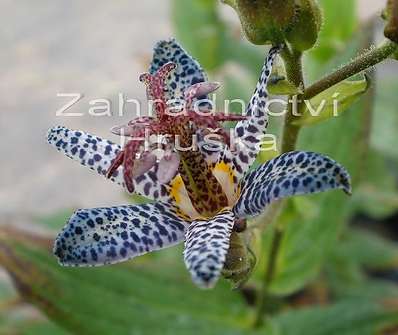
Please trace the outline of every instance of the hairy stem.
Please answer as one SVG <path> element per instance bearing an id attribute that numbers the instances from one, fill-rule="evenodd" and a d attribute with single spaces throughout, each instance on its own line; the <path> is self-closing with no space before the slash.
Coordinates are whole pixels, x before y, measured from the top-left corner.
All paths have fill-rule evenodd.
<path id="1" fill-rule="evenodd" d="M 304 89 L 304 83 L 302 63 L 302 54 L 294 51 L 289 52 L 286 48 L 281 55 L 284 61 L 287 75 L 287 79 L 297 87 L 303 89 Z M 281 151 L 282 153 L 291 151 L 295 149 L 299 131 L 300 127 L 293 125 L 293 122 L 295 118 L 293 111 L 293 103 L 288 103 L 288 110 L 285 118 L 281 146 Z M 297 95 L 297 100 L 298 102 L 302 100 L 301 95 Z M 289 96 L 289 101 L 294 97 Z"/>
<path id="2" fill-rule="evenodd" d="M 369 51 L 357 57 L 348 64 L 330 74 L 308 87 L 304 92 L 303 99 L 310 99 L 318 94 L 340 82 L 360 72 L 381 62 L 387 58 L 397 50 L 397 44 L 391 41 L 387 40 L 380 45 L 380 46 Z"/>

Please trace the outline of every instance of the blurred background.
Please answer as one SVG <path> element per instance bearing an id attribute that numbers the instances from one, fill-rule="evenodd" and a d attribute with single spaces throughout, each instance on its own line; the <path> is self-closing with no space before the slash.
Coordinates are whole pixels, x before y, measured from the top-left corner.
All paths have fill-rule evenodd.
<path id="1" fill-rule="evenodd" d="M 46 129 L 58 124 L 87 131 L 117 141 L 109 131 L 111 126 L 125 122 L 135 115 L 128 106 L 123 117 L 118 116 L 118 93 L 145 101 L 145 89 L 138 80 L 139 74 L 147 70 L 154 44 L 159 40 L 176 36 L 185 48 L 198 58 L 213 80 L 222 82 L 225 97 L 247 99 L 254 87 L 265 49 L 261 46 L 253 46 L 244 40 L 236 13 L 229 7 L 210 0 L 174 1 L 51 1 L 1 0 L 1 19 L 0 94 L 2 105 L 0 113 L 1 150 L 0 199 L 0 224 L 43 235 L 37 244 L 45 247 L 74 209 L 123 204 L 130 200 L 119 188 L 72 162 L 46 144 Z M 337 196 L 335 205 L 324 206 L 327 198 L 320 196 L 302 198 L 289 203 L 289 212 L 281 220 L 306 219 L 307 226 L 290 230 L 280 261 L 282 266 L 274 288 L 275 295 L 285 297 L 291 306 L 337 303 L 326 315 L 297 314 L 277 316 L 268 333 L 273 334 L 274 325 L 281 334 L 377 334 L 398 334 L 398 289 L 394 284 L 398 279 L 398 247 L 397 242 L 398 199 L 397 180 L 398 152 L 396 144 L 398 124 L 397 96 L 398 68 L 390 59 L 377 67 L 373 89 L 342 116 L 342 121 L 332 120 L 304 131 L 299 144 L 300 148 L 326 153 L 347 166 L 358 180 L 358 191 L 350 201 L 349 208 L 342 208 L 345 198 Z M 59 277 L 51 258 L 39 255 L 40 267 L 12 272 L 18 262 L 0 242 L 0 261 L 10 273 L 2 271 L 0 277 L 0 334 L 135 334 L 158 333 L 153 321 L 180 314 L 165 332 L 187 334 L 194 328 L 210 333 L 228 329 L 227 334 L 240 333 L 240 327 L 246 323 L 241 315 L 259 276 L 254 276 L 253 280 L 235 302 L 226 283 L 213 293 L 198 291 L 187 283 L 187 291 L 178 292 L 178 285 L 165 293 L 154 284 L 176 280 L 166 277 L 175 262 L 182 268 L 181 251 L 171 251 L 162 256 L 150 256 L 137 263 L 171 264 L 152 285 L 152 270 L 137 278 L 133 275 L 138 271 L 119 267 L 114 280 L 110 270 Z M 385 0 L 319 1 L 325 7 L 326 31 L 318 46 L 305 57 L 306 79 L 311 82 L 353 57 L 358 51 L 382 41 L 383 21 L 378 17 L 385 6 Z M 101 295 L 106 303 L 125 299 L 126 306 L 148 299 L 152 305 L 140 313 L 151 316 L 137 328 L 116 317 L 108 325 L 99 311 L 88 311 L 84 308 L 113 309 L 102 305 Z M 56 95 L 60 93 L 84 93 L 84 98 L 69 110 L 84 115 L 79 117 L 56 117 L 55 113 L 67 100 Z M 60 310 L 52 299 L 55 291 L 49 289 L 47 300 L 36 293 L 47 285 L 36 278 L 50 272 L 60 281 L 56 283 L 63 306 Z M 370 306 L 368 299 L 379 303 L 383 297 L 383 308 L 376 307 L 351 316 L 347 323 L 357 325 L 351 329 L 346 324 L 320 331 L 326 320 L 349 317 L 346 312 Z M 109 117 L 95 117 L 88 114 L 89 99 L 110 98 L 114 115 Z M 97 277 L 102 286 L 95 291 L 88 281 L 74 292 L 90 292 L 90 297 L 81 295 L 81 301 L 73 294 L 62 290 Z M 192 319 L 183 305 L 174 304 L 174 299 L 184 299 L 186 293 L 194 300 Z M 365 116 L 360 112 L 373 107 L 373 121 L 360 131 L 357 126 Z M 73 319 L 74 309 L 83 301 L 96 295 L 97 299 L 75 311 L 83 316 Z M 203 316 L 201 302 L 206 299 L 213 304 L 208 315 Z M 361 141 L 359 136 L 367 136 L 365 153 L 359 155 Z M 274 120 L 272 129 L 278 134 L 278 120 Z M 14 238 L 23 246 L 26 236 Z M 262 247 L 266 253 L 269 242 L 266 237 Z M 117 292 L 108 292 L 114 281 Z M 182 277 L 189 282 L 188 274 L 181 271 Z M 28 248 L 18 256 L 31 254 Z M 145 289 L 152 292 L 150 298 L 145 295 Z M 162 305 L 162 312 L 157 313 L 157 305 Z M 306 330 L 305 325 L 311 325 L 312 333 Z M 35 265 L 35 259 L 23 260 Z M 128 286 L 128 291 L 121 290 L 119 286 Z M 304 261 L 297 262 L 303 252 Z M 294 319 L 304 320 L 296 325 Z M 135 279 L 130 281 L 129 270 Z"/>

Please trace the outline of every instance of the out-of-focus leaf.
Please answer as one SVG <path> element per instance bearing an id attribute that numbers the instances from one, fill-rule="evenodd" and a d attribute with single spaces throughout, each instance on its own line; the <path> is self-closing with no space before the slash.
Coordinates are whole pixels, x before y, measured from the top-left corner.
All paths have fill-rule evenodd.
<path id="1" fill-rule="evenodd" d="M 151 266 L 136 266 L 118 265 L 99 268 L 66 268 L 59 266 L 50 251 L 51 241 L 36 238 L 11 230 L 2 230 L 0 236 L 0 262 L 12 276 L 21 295 L 48 315 L 51 320 L 74 333 L 95 334 L 218 334 L 222 333 L 235 334 L 251 334 L 244 326 L 248 325 L 243 303 L 237 292 L 232 292 L 221 282 L 214 291 L 200 291 L 190 282 L 188 273 L 183 278 L 176 269 L 159 262 L 151 262 Z"/>
<path id="2" fill-rule="evenodd" d="M 398 193 L 394 187 L 395 183 L 395 179 L 390 175 L 392 182 L 386 190 L 384 190 L 377 185 L 365 183 L 358 189 L 358 196 L 355 200 L 357 201 L 360 206 L 360 210 L 367 215 L 376 219 L 382 219 L 387 217 L 391 215 L 397 211 L 398 207 Z M 384 177 L 379 179 L 383 181 Z"/>
<path id="3" fill-rule="evenodd" d="M 389 167 L 385 158 L 381 156 L 379 152 L 372 150 L 369 157 L 362 181 L 358 187 L 353 198 L 354 201 L 358 208 L 358 210 L 375 219 L 383 219 L 393 214 L 398 208 L 398 192 L 396 182 L 396 176 L 391 172 L 394 170 Z"/>
<path id="4" fill-rule="evenodd" d="M 278 331 L 273 333 L 280 335 L 300 335 L 304 334 L 319 335 L 371 335 L 378 334 L 382 330 L 392 326 L 396 326 L 398 321 L 398 313 L 396 309 L 390 309 L 380 303 L 368 301 L 362 301 L 362 304 L 354 300 L 334 304 L 334 305 L 322 307 L 314 307 L 285 312 L 275 318 L 272 323 L 274 327 Z"/>
<path id="5" fill-rule="evenodd" d="M 193 0 L 189 1 L 183 0 L 173 0 L 172 5 L 172 17 L 177 37 L 192 55 L 199 60 L 204 68 L 210 71 L 218 67 L 226 59 L 225 49 L 223 46 L 225 39 L 225 29 L 224 24 L 221 20 L 217 11 L 217 0 Z"/>
<path id="6" fill-rule="evenodd" d="M 64 226 L 73 213 L 73 209 L 65 209 L 57 211 L 55 213 L 47 216 L 37 217 L 35 220 L 36 222 L 45 226 L 51 229 L 55 229 L 58 230 Z"/>
<path id="7" fill-rule="evenodd" d="M 349 280 L 345 277 L 347 269 L 333 268 L 333 270 L 329 269 L 328 274 L 328 282 L 330 291 L 335 299 L 354 299 L 358 300 L 358 304 L 363 303 L 362 301 L 365 300 L 381 301 L 385 299 L 394 299 L 398 302 L 398 287 L 396 284 L 387 281 L 363 278 L 355 280 Z M 350 270 L 354 271 L 354 265 Z M 340 271 L 339 274 L 336 270 Z"/>
<path id="8" fill-rule="evenodd" d="M 247 72 L 240 69 L 235 66 L 226 66 L 224 70 L 223 83 L 221 88 L 219 89 L 221 94 L 216 95 L 220 98 L 217 102 L 218 110 L 223 112 L 236 114 L 240 115 L 244 115 L 246 108 L 246 103 L 249 101 L 251 93 L 248 88 L 253 88 L 254 92 L 255 83 L 251 79 Z M 245 89 L 241 88 L 245 86 Z"/>
<path id="9" fill-rule="evenodd" d="M 304 126 L 316 124 L 334 117 L 337 117 L 346 110 L 354 103 L 356 102 L 358 98 L 366 92 L 368 88 L 368 82 L 366 78 L 354 81 L 350 80 L 346 80 L 335 85 L 314 97 L 308 101 L 305 102 L 306 106 L 304 112 L 294 123 L 295 125 Z"/>
<path id="10" fill-rule="evenodd" d="M 0 334 L 15 335 L 31 335 L 35 334 L 52 335 L 67 335 L 67 332 L 45 319 L 36 312 L 27 307 L 26 303 L 19 297 L 11 282 L 4 280 L 0 280 Z"/>
<path id="11" fill-rule="evenodd" d="M 45 320 L 39 320 L 20 318 L 13 318 L 9 315 L 5 315 L 4 320 L 0 317 L 0 334 L 9 335 L 66 335 L 71 334 L 54 324 Z"/>
<path id="12" fill-rule="evenodd" d="M 58 326 L 50 322 L 42 321 L 38 321 L 30 324 L 28 323 L 19 326 L 20 330 L 20 331 L 16 333 L 19 335 L 39 335 L 37 334 L 44 335 L 67 335 L 71 333 L 69 333 Z"/>
<path id="13" fill-rule="evenodd" d="M 15 298 L 16 294 L 16 293 L 11 284 L 7 281 L 3 279 L 4 280 L 0 280 L 0 303 L 1 303 L 10 299 L 11 299 Z"/>
<path id="14" fill-rule="evenodd" d="M 308 279 L 314 277 L 321 267 L 321 250 L 312 248 L 310 253 L 306 253 L 306 246 L 311 245 L 312 234 L 306 234 L 306 228 L 305 222 L 318 217 L 319 213 L 316 202 L 307 197 L 296 197 L 288 200 L 283 210 L 280 214 L 277 221 L 272 224 L 287 228 L 283 239 L 282 244 L 277 261 L 276 270 L 270 289 L 273 294 L 282 295 L 291 293 L 301 288 Z M 272 232 L 273 228 L 269 231 L 265 231 L 263 235 L 263 247 L 262 252 L 258 258 L 259 263 L 257 269 L 263 269 L 267 268 L 268 256 L 271 251 Z M 255 274 L 257 280 L 263 280 L 261 271 L 257 271 Z M 297 247 L 295 258 L 291 253 L 291 247 Z M 312 266 L 315 264 L 319 266 Z"/>
<path id="15" fill-rule="evenodd" d="M 338 252 L 341 256 L 352 260 L 356 263 L 368 268 L 377 269 L 396 267 L 398 264 L 398 245 L 372 233 L 364 230 L 356 229 L 350 229 L 345 233 L 343 238 L 335 252 Z"/>
<path id="16" fill-rule="evenodd" d="M 398 157 L 397 142 L 398 144 L 398 118 L 396 97 L 398 90 L 398 83 L 395 78 L 391 80 L 386 79 L 380 80 L 376 87 L 377 93 L 375 104 L 375 108 L 371 138 L 372 147 L 376 149 L 387 157 L 397 161 Z"/>
<path id="17" fill-rule="evenodd" d="M 321 0 L 320 3 L 323 10 L 323 15 L 324 19 L 323 25 L 318 37 L 318 41 L 316 47 L 310 51 L 312 57 L 313 57 L 323 64 L 330 59 L 337 53 L 345 49 L 346 43 L 350 38 L 356 29 L 358 21 L 356 13 L 356 0 Z"/>
<path id="18" fill-rule="evenodd" d="M 225 42 L 225 51 L 228 55 L 230 59 L 246 69 L 252 74 L 255 80 L 257 80 L 260 72 L 261 67 L 267 54 L 268 49 L 263 46 L 255 46 L 251 44 L 245 40 L 238 39 L 231 34 L 227 34 Z"/>
<path id="19" fill-rule="evenodd" d="M 331 249 L 326 264 L 326 272 L 327 280 L 332 296 L 338 299 L 342 298 L 359 299 L 359 300 L 368 299 L 375 301 L 380 301 L 384 299 L 396 299 L 398 302 L 398 287 L 395 283 L 373 279 L 365 274 L 364 269 L 378 270 L 392 267 L 396 267 L 398 260 L 398 246 L 374 234 L 358 229 L 350 229 L 344 235 L 343 239 L 336 248 Z"/>

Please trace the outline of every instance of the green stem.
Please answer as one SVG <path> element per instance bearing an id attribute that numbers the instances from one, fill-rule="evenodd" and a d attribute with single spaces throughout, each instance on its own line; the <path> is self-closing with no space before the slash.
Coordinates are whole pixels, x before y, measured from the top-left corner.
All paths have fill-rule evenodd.
<path id="1" fill-rule="evenodd" d="M 289 52 L 286 48 L 281 54 L 284 61 L 287 77 L 287 79 L 297 87 L 303 89 L 304 89 L 304 83 L 302 63 L 302 54 L 294 51 Z M 293 122 L 296 117 L 293 112 L 293 104 L 289 102 L 287 113 L 285 117 L 281 146 L 281 151 L 282 153 L 291 151 L 295 149 L 299 131 L 299 127 L 293 125 Z M 302 98 L 302 95 L 298 95 L 297 99 L 298 103 Z M 289 101 L 294 97 L 289 96 Z"/>
<path id="2" fill-rule="evenodd" d="M 375 65 L 387 58 L 397 50 L 397 44 L 390 41 L 386 41 L 382 45 L 359 56 L 349 63 L 333 73 L 327 76 L 305 89 L 303 94 L 297 96 L 297 102 L 309 99 L 338 83 Z M 264 275 L 263 285 L 258 299 L 256 319 L 254 325 L 256 327 L 263 325 L 263 315 L 271 312 L 267 301 L 272 299 L 269 293 L 269 288 L 275 274 L 277 260 L 284 234 L 283 227 L 277 225 L 274 231 L 268 260 Z M 299 88 L 304 89 L 304 84 L 302 64 L 302 54 L 293 50 L 289 50 L 287 46 L 281 53 L 281 55 L 284 61 L 287 75 L 287 79 Z M 281 146 L 282 153 L 291 151 L 295 149 L 299 133 L 300 127 L 292 125 L 296 117 L 293 112 L 293 104 L 289 103 L 287 112 L 284 123 Z M 284 201 L 278 201 L 273 209 L 274 216 L 268 222 L 273 221 L 283 206 Z M 290 95 L 289 100 L 293 98 Z"/>
<path id="3" fill-rule="evenodd" d="M 373 66 L 381 62 L 387 58 L 397 50 L 397 44 L 391 41 L 387 40 L 380 45 L 380 46 L 369 51 L 355 58 L 353 61 L 332 73 L 321 79 L 307 88 L 304 93 L 303 99 L 310 99 L 318 94 L 340 82 Z"/>
<path id="4" fill-rule="evenodd" d="M 257 308 L 257 312 L 256 317 L 254 323 L 254 328 L 258 328 L 262 326 L 263 322 L 263 318 L 264 314 L 271 314 L 273 306 L 267 300 L 273 300 L 272 296 L 269 293 L 269 287 L 272 281 L 276 267 L 276 262 L 280 248 L 281 243 L 283 236 L 283 229 L 280 227 L 276 227 L 273 233 L 270 252 L 263 282 L 262 283 L 261 293 L 258 297 Z"/>

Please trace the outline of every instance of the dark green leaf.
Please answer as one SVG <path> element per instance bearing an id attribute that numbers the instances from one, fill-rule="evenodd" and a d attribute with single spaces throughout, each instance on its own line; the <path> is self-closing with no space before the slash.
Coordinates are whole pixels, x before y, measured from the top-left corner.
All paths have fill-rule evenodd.
<path id="1" fill-rule="evenodd" d="M 380 304 L 367 301 L 362 303 L 354 300 L 335 304 L 331 306 L 306 308 L 305 309 L 286 312 L 276 318 L 273 326 L 278 329 L 277 335 L 300 335 L 304 334 L 319 335 L 374 335 L 379 331 L 388 327 L 396 326 L 398 321 L 398 314 L 396 310 L 389 310 Z"/>
<path id="2" fill-rule="evenodd" d="M 398 89 L 398 83 L 395 78 L 391 79 L 381 79 L 377 86 L 377 94 L 375 104 L 375 115 L 374 113 L 371 141 L 372 146 L 387 157 L 396 160 L 398 159 L 398 151 L 396 147 L 398 139 L 398 118 L 396 96 Z"/>
<path id="3" fill-rule="evenodd" d="M 352 260 L 356 263 L 364 266 L 368 268 L 378 269 L 396 267 L 398 264 L 398 245 L 375 234 L 364 230 L 356 229 L 350 229 L 345 234 L 338 248 L 334 251 L 339 253 L 342 259 L 344 257 Z"/>
<path id="4" fill-rule="evenodd" d="M 183 277 L 176 266 L 166 262 L 150 262 L 150 266 L 137 265 L 133 266 L 119 265 L 97 268 L 65 268 L 58 265 L 49 250 L 51 242 L 32 238 L 14 231 L 8 231 L 1 234 L 0 243 L 0 261 L 14 279 L 20 292 L 25 299 L 40 308 L 55 322 L 74 333 L 95 334 L 128 334 L 132 333 L 169 334 L 218 334 L 227 332 L 229 334 L 242 334 L 248 323 L 241 297 L 228 289 L 226 283 L 218 285 L 217 290 L 207 291 L 198 290 L 190 281 L 188 273 L 184 272 Z"/>

